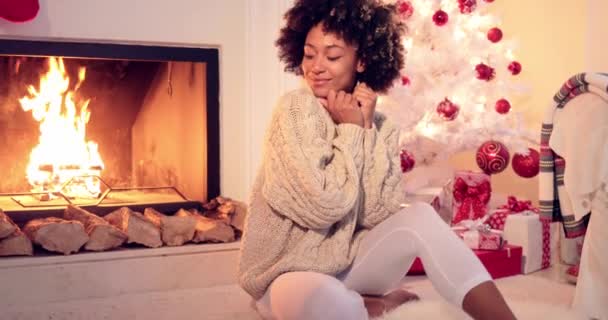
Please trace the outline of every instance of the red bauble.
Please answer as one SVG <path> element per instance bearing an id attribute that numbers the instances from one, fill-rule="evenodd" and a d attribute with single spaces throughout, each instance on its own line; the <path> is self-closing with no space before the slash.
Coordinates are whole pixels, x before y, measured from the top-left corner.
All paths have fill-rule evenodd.
<path id="1" fill-rule="evenodd" d="M 508 69 L 513 75 L 517 75 L 521 72 L 522 68 L 521 64 L 517 61 L 514 61 L 509 64 Z"/>
<path id="2" fill-rule="evenodd" d="M 535 176 L 539 173 L 539 152 L 534 149 L 529 148 L 529 154 L 527 155 L 520 154 L 518 153 L 514 154 L 512 161 L 512 167 L 515 173 L 524 178 L 531 178 Z"/>
<path id="3" fill-rule="evenodd" d="M 459 112 L 460 107 L 452 102 L 447 98 L 446 97 L 443 101 L 438 104 L 436 109 L 437 113 L 441 116 L 441 118 L 447 121 L 451 121 L 455 119 L 457 116 Z"/>
<path id="4" fill-rule="evenodd" d="M 499 42 L 502 39 L 503 35 L 502 31 L 500 28 L 494 27 L 495 28 L 491 28 L 487 33 L 487 39 L 492 42 L 495 43 Z"/>
<path id="5" fill-rule="evenodd" d="M 404 0 L 399 0 L 395 3 L 398 14 L 400 18 L 404 20 L 405 20 L 411 17 L 413 13 L 414 9 L 410 1 Z"/>
<path id="6" fill-rule="evenodd" d="M 415 160 L 412 154 L 406 150 L 404 148 L 400 153 L 400 159 L 402 172 L 405 173 L 410 171 L 414 168 L 415 164 Z"/>
<path id="7" fill-rule="evenodd" d="M 411 84 L 411 82 L 409 78 L 410 77 L 404 76 L 401 77 L 401 82 L 403 86 L 407 86 Z"/>
<path id="8" fill-rule="evenodd" d="M 448 14 L 445 11 L 439 10 L 437 11 L 436 11 L 432 18 L 434 22 L 437 26 L 442 26 L 446 24 L 448 22 L 449 18 Z"/>
<path id="9" fill-rule="evenodd" d="M 16 23 L 29 21 L 35 18 L 38 13 L 40 8 L 38 0 L 0 0 L 0 18 L 2 18 L 12 22 L 16 22 Z"/>
<path id="10" fill-rule="evenodd" d="M 495 108 L 495 110 L 500 114 L 504 114 L 508 113 L 511 107 L 509 101 L 503 98 L 496 101 Z"/>
<path id="11" fill-rule="evenodd" d="M 489 81 L 493 79 L 495 77 L 495 73 L 494 68 L 491 67 L 483 63 L 481 63 L 476 66 L 477 78 L 481 80 Z"/>
<path id="12" fill-rule="evenodd" d="M 507 167 L 509 163 L 510 156 L 509 152 L 506 147 L 500 142 L 491 140 L 482 144 L 478 149 L 476 155 L 476 161 L 479 168 L 489 175 L 499 173 L 503 171 Z"/>
<path id="13" fill-rule="evenodd" d="M 477 5 L 476 0 L 458 0 L 460 12 L 464 14 L 470 13 L 475 10 L 476 6 Z"/>

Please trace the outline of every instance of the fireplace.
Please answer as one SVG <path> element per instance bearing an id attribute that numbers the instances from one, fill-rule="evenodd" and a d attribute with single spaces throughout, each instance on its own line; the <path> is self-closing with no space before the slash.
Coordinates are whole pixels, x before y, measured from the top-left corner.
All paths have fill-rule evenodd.
<path id="1" fill-rule="evenodd" d="M 186 199 L 203 202 L 220 195 L 219 85 L 218 50 L 205 48 L 38 41 L 0 40 L 0 128 L 0 167 L 4 168 L 0 173 L 0 207 L 18 221 L 26 220 L 47 208 L 61 208 L 69 203 L 84 206 L 102 204 L 173 202 Z"/>

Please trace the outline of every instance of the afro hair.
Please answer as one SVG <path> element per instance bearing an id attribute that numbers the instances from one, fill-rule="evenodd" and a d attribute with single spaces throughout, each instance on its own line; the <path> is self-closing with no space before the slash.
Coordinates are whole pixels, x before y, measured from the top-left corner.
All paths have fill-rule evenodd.
<path id="1" fill-rule="evenodd" d="M 401 43 L 401 39 L 405 32 L 405 27 L 396 14 L 394 5 L 384 4 L 376 0 L 298 0 L 291 9 L 285 13 L 286 24 L 280 31 L 276 44 L 279 50 L 279 57 L 285 64 L 285 70 L 301 76 L 302 71 L 300 66 L 303 58 L 305 41 L 310 29 L 322 22 L 324 32 L 336 34 L 348 44 L 357 48 L 357 56 L 365 66 L 365 70 L 357 75 L 357 80 L 365 83 L 376 92 L 386 92 L 400 75 L 400 71 L 404 65 L 405 50 Z"/>

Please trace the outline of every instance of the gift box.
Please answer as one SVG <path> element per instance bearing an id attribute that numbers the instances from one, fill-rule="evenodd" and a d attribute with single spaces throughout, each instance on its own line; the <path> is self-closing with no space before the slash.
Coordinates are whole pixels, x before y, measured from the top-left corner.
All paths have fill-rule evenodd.
<path id="1" fill-rule="evenodd" d="M 481 228 L 476 230 L 471 230 L 465 227 L 453 227 L 453 229 L 469 248 L 473 249 L 490 250 L 499 250 L 503 248 L 504 242 L 503 238 L 502 231 L 498 230 L 485 229 Z"/>
<path id="2" fill-rule="evenodd" d="M 452 193 L 452 225 L 455 225 L 464 220 L 474 220 L 482 218 L 488 214 L 488 206 L 491 196 L 491 191 L 490 176 L 483 173 L 468 171 L 457 171 L 455 174 Z"/>
<path id="3" fill-rule="evenodd" d="M 549 221 L 544 221 L 540 219 L 538 214 L 532 211 L 524 211 L 523 213 L 511 214 L 507 217 L 504 228 L 503 236 L 509 243 L 523 246 L 522 251 L 523 259 L 522 270 L 524 274 L 530 273 L 538 270 L 548 268 L 552 261 L 551 256 L 553 244 L 555 243 L 555 232 L 551 231 L 556 229 L 551 227 Z"/>
<path id="4" fill-rule="evenodd" d="M 521 274 L 522 258 L 522 246 L 507 244 L 500 250 L 473 250 L 474 252 L 492 277 L 494 279 L 516 275 Z"/>
<path id="5" fill-rule="evenodd" d="M 448 188 L 449 182 L 441 187 L 424 187 L 417 190 L 413 192 L 407 192 L 406 194 L 404 207 L 411 203 L 418 202 L 422 202 L 430 204 L 445 222 L 449 224 L 451 221 L 452 214 L 451 213 L 451 208 L 446 207 L 447 197 L 449 190 Z"/>
<path id="6" fill-rule="evenodd" d="M 497 209 L 493 211 L 490 216 L 486 222 L 492 229 L 500 230 L 504 230 L 506 220 L 509 215 L 514 214 L 520 213 L 526 211 L 532 211 L 538 213 L 538 209 L 532 206 L 531 201 L 527 200 L 519 200 L 513 196 L 508 196 L 507 203 L 501 206 Z"/>
<path id="7" fill-rule="evenodd" d="M 521 274 L 522 256 L 522 247 L 509 244 L 505 244 L 501 250 L 472 250 L 476 255 L 492 277 L 494 279 Z M 407 275 L 424 275 L 425 273 L 423 265 L 420 259 L 416 258 Z"/>

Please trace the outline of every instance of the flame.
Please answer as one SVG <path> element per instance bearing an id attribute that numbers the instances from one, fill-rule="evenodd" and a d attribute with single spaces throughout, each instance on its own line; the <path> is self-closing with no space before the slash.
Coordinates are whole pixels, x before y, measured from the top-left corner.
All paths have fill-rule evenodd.
<path id="1" fill-rule="evenodd" d="M 99 176 L 104 167 L 101 157 L 98 151 L 98 145 L 94 142 L 86 140 L 86 126 L 90 119 L 91 114 L 88 109 L 89 99 L 78 104 L 74 98 L 75 93 L 85 79 L 86 75 L 86 68 L 79 68 L 78 83 L 70 91 L 70 79 L 66 72 L 65 66 L 62 58 L 50 57 L 48 61 L 48 72 L 41 76 L 38 89 L 31 85 L 27 88 L 28 94 L 19 100 L 24 111 L 31 111 L 33 116 L 40 124 L 40 132 L 39 143 L 31 152 L 26 174 L 28 181 L 33 187 L 32 192 L 54 192 L 62 190 L 63 194 L 70 197 L 91 198 L 97 197 L 100 192 L 99 179 L 89 176 L 94 175 Z"/>

